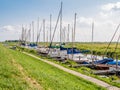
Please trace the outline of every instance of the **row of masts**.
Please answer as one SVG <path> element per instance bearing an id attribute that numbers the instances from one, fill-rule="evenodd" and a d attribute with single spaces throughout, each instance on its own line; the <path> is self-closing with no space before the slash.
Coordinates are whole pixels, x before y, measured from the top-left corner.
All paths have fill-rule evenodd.
<path id="1" fill-rule="evenodd" d="M 63 27 L 62 16 L 62 5 L 63 5 L 61 1 L 61 7 L 59 13 L 58 18 L 56 22 L 56 24 L 54 28 L 53 35 L 52 32 L 52 14 L 50 14 L 50 21 L 49 26 L 50 24 L 49 29 L 50 30 L 46 30 L 46 21 L 44 18 L 41 24 L 40 26 L 40 21 L 38 16 L 37 25 L 37 29 L 36 27 L 37 31 L 37 35 L 35 35 L 35 23 L 33 20 L 32 22 L 29 26 L 29 28 L 26 27 L 28 26 L 24 26 L 24 28 L 22 24 L 22 32 L 20 40 L 25 43 L 25 42 L 27 43 L 29 42 L 30 44 L 30 42 L 38 44 L 39 41 L 40 43 L 41 37 L 42 35 L 43 37 L 43 42 L 50 42 L 52 43 L 55 36 L 56 28 L 57 30 L 58 22 L 60 23 L 59 29 L 60 28 L 59 32 L 60 44 L 60 46 L 62 42 L 70 42 L 70 25 L 69 23 L 67 27 Z M 76 12 L 75 14 L 74 27 L 72 27 L 72 36 L 73 36 L 71 41 L 74 42 L 75 40 L 75 33 L 76 25 L 75 27 L 76 23 Z M 35 41 L 35 36 L 37 36 L 36 39 Z"/>
<path id="2" fill-rule="evenodd" d="M 47 29 L 45 33 L 45 20 L 43 20 L 43 22 L 41 26 L 40 25 L 39 29 L 36 30 L 38 30 L 37 33 L 36 37 L 37 35 L 36 39 L 37 38 L 35 41 L 35 35 L 34 22 L 31 23 L 33 24 L 30 24 L 29 28 L 25 27 L 22 26 L 22 32 L 20 40 L 26 42 L 37 42 L 37 44 L 40 40 L 41 33 L 40 35 L 41 32 L 42 34 L 41 30 L 42 32 L 42 28 L 43 30 L 43 42 L 49 41 L 50 43 L 52 36 L 52 31 L 50 26 L 50 31 L 49 33 Z M 69 42 L 70 40 L 69 36 L 70 37 L 69 31 L 70 32 L 69 28 L 70 30 L 70 24 L 68 24 L 68 29 L 65 27 L 62 29 L 60 33 L 61 33 L 60 37 L 61 35 L 61 40 L 60 38 L 61 42 Z M 50 35 L 50 36 L 47 35 L 51 34 Z M 67 31 L 67 35 L 66 33 Z"/>
<path id="3" fill-rule="evenodd" d="M 20 40 L 25 42 L 29 42 L 38 43 L 40 40 L 40 35 L 42 34 L 40 34 L 43 28 L 43 42 L 45 42 L 46 37 L 45 39 L 46 36 L 44 35 L 49 33 L 45 33 L 45 19 L 43 19 L 43 21 L 40 27 L 39 24 L 39 19 L 38 17 L 37 28 L 37 34 L 36 36 L 35 34 L 35 26 L 34 28 L 35 25 L 33 20 L 32 23 L 31 23 L 29 28 L 23 27 L 22 25 L 22 30 L 21 39 Z M 35 39 L 35 35 L 36 37 L 36 41 Z M 48 31 L 47 30 L 47 32 L 48 32 Z M 51 36 L 51 35 L 50 34 L 50 36 Z"/>

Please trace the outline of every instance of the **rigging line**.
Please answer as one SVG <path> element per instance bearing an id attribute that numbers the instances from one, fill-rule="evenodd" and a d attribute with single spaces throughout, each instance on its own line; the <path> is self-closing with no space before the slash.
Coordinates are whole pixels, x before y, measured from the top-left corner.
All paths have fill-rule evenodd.
<path id="1" fill-rule="evenodd" d="M 106 55 L 109 47 L 115 36 L 120 26 L 120 25 L 119 23 L 110 41 L 107 47 L 104 52 L 104 55 Z"/>
<path id="2" fill-rule="evenodd" d="M 61 14 L 61 10 L 60 10 L 57 20 L 54 30 L 54 31 L 51 41 L 50 45 L 51 45 L 54 38 L 54 37 L 56 30 L 58 24 L 59 18 Z"/>
<path id="3" fill-rule="evenodd" d="M 56 23 L 52 37 L 50 44 L 50 46 L 48 52 L 49 54 L 50 48 L 51 46 L 53 41 L 56 30 L 58 24 L 59 18 L 61 14 L 61 9 L 60 9 Z"/>
<path id="4" fill-rule="evenodd" d="M 62 7 L 63 3 L 61 1 L 61 7 L 60 12 L 61 10 L 60 17 L 60 46 L 62 42 L 62 28 L 63 30 L 62 25 Z"/>
<path id="5" fill-rule="evenodd" d="M 120 35 L 119 35 L 115 48 L 114 53 L 115 53 L 118 47 L 118 44 L 120 39 Z"/>

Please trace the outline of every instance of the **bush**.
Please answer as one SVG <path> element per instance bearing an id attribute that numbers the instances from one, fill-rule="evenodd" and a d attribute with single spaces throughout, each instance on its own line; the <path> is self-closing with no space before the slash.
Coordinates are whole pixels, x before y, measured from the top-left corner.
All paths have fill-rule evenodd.
<path id="1" fill-rule="evenodd" d="M 70 65 L 77 65 L 77 63 L 71 60 L 66 60 L 65 64 Z"/>

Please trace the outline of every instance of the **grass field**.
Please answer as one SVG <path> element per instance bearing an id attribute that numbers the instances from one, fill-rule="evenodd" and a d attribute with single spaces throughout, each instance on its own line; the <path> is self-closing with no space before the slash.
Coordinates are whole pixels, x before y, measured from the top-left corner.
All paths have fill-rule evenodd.
<path id="1" fill-rule="evenodd" d="M 13 56 L 9 51 L 9 50 L 4 48 L 4 47 L 0 45 L 0 90 L 27 90 L 31 89 L 30 85 L 26 82 L 26 79 L 25 81 L 23 74 L 22 76 L 20 72 L 13 64 L 14 57 Z"/>
<path id="2" fill-rule="evenodd" d="M 105 89 L 94 84 L 85 80 L 72 75 L 56 68 L 43 62 L 28 56 L 23 54 L 20 52 L 12 50 L 6 48 L 1 45 L 0 46 L 0 89 L 3 90 L 35 90 L 39 89 L 46 90 L 105 90 Z"/>

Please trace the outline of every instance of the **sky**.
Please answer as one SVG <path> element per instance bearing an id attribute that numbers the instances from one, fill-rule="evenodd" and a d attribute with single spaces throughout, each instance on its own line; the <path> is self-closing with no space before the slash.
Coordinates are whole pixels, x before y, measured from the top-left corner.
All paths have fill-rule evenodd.
<path id="1" fill-rule="evenodd" d="M 74 14 L 77 13 L 76 32 L 75 41 L 90 42 L 91 40 L 91 34 L 92 22 L 94 22 L 94 41 L 98 41 L 103 42 L 110 41 L 111 38 L 117 27 L 120 22 L 120 0 L 62 0 L 63 4 L 63 26 L 65 30 L 66 34 L 67 32 L 67 25 L 70 24 L 70 35 L 69 39 L 71 40 L 71 35 L 73 24 L 74 18 Z M 29 28 L 29 23 L 30 25 L 33 20 L 35 23 L 35 32 L 37 32 L 37 22 L 38 16 L 40 20 L 39 23 L 41 24 L 43 19 L 47 20 L 46 21 L 46 30 L 49 34 L 49 18 L 51 13 L 52 15 L 52 31 L 54 30 L 55 24 L 59 13 L 61 0 L 0 0 L 0 41 L 9 40 L 19 39 L 21 34 L 22 29 L 22 25 L 27 28 Z M 59 41 L 59 25 L 58 28 L 54 38 L 54 41 Z M 114 40 L 115 41 L 117 41 L 117 38 L 120 32 L 120 30 L 119 30 Z M 41 42 L 42 40 L 43 34 L 41 31 Z M 35 38 L 36 40 L 36 36 L 35 34 Z M 66 38 L 67 40 L 67 35 Z"/>

